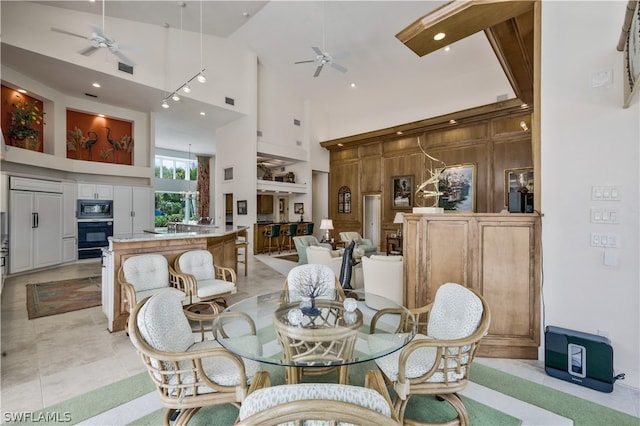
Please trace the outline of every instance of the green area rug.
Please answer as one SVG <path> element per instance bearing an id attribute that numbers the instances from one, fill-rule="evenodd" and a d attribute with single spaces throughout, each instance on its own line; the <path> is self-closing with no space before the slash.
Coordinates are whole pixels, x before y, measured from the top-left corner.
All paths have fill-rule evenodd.
<path id="1" fill-rule="evenodd" d="M 43 283 L 27 284 L 26 288 L 27 294 L 26 298 L 28 315 L 29 319 L 37 318 L 84 309 L 101 305 L 101 276 L 94 276 L 77 279 L 72 279 Z"/>
<path id="2" fill-rule="evenodd" d="M 627 426 L 639 426 L 640 419 L 542 385 L 475 363 L 471 373 L 471 380 L 475 383 L 573 420 L 575 426 Z M 44 409 L 35 414 L 36 419 L 39 413 L 70 413 L 71 420 L 69 424 L 76 424 L 155 390 L 146 372 L 137 375 Z M 469 398 L 463 397 L 472 425 L 502 426 L 521 425 L 520 420 Z M 455 415 L 449 405 L 429 397 L 417 397 L 407 406 L 407 414 L 412 417 L 429 419 L 433 421 L 443 421 L 451 418 Z M 237 408 L 228 404 L 200 409 L 189 425 L 233 425 L 237 415 Z M 361 385 L 365 370 L 376 368 L 373 362 L 353 365 L 350 370 L 351 383 Z M 161 425 L 164 409 L 160 409 L 135 421 L 132 425 Z M 264 367 L 270 374 L 273 386 L 284 382 L 284 368 L 268 365 Z M 28 423 L 15 422 L 11 424 L 55 424 L 42 421 Z M 321 379 L 328 382 L 335 380 L 335 375 L 331 374 Z"/>

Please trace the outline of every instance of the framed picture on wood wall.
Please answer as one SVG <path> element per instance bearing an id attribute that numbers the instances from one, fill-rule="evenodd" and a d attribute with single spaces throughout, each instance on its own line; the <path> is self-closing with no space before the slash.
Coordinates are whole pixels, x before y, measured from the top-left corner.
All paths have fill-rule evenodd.
<path id="1" fill-rule="evenodd" d="M 400 176 L 392 177 L 392 209 L 410 209 L 413 205 L 413 175 L 407 175 L 405 176 Z"/>
<path id="2" fill-rule="evenodd" d="M 524 168 L 505 169 L 504 186 L 504 205 L 507 206 L 508 202 L 509 192 L 518 192 L 523 186 L 528 190 L 525 192 L 534 192 L 534 182 L 533 167 L 528 167 Z"/>
<path id="3" fill-rule="evenodd" d="M 476 192 L 476 163 L 447 166 L 440 172 L 438 188 L 442 194 L 439 198 L 439 207 L 449 210 L 463 212 L 475 212 L 476 208 L 475 204 Z"/>

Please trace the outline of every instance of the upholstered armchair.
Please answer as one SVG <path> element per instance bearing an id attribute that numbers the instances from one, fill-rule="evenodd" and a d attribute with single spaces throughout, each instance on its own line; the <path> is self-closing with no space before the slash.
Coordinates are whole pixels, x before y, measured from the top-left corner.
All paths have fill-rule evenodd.
<path id="1" fill-rule="evenodd" d="M 162 291 L 166 291 L 172 294 L 184 304 L 190 303 L 189 290 L 184 279 L 178 279 L 177 274 L 169 265 L 167 259 L 163 256 L 159 254 L 144 254 L 127 258 L 123 263 L 118 272 L 118 282 L 122 289 L 124 297 L 122 299 L 130 313 L 139 301 L 156 293 Z"/>
<path id="2" fill-rule="evenodd" d="M 372 241 L 368 239 L 362 238 L 358 232 L 347 231 L 349 232 L 340 232 L 341 241 L 345 243 L 345 246 L 349 244 L 353 240 L 356 244 L 356 245 L 353 253 L 357 256 L 369 256 L 377 253 L 377 248 Z"/>
<path id="3" fill-rule="evenodd" d="M 331 268 L 337 278 L 339 278 L 342 264 L 342 257 L 339 250 L 334 250 L 321 246 L 309 246 L 306 248 L 308 264 L 320 264 L 325 265 Z"/>
<path id="4" fill-rule="evenodd" d="M 133 309 L 128 325 L 129 337 L 140 356 L 156 388 L 162 405 L 167 408 L 164 418 L 164 424 L 169 425 L 170 421 L 175 421 L 172 425 L 185 425 L 200 408 L 211 405 L 231 403 L 238 407 L 246 395 L 251 379 L 259 371 L 259 365 L 256 361 L 245 360 L 229 352 L 213 339 L 196 342 L 191 325 L 186 315 L 197 316 L 195 314 L 184 310 L 178 299 L 167 292 L 162 292 L 145 299 Z M 253 332 L 253 343 L 245 338 L 247 344 L 261 345 L 255 333 L 255 324 L 248 318 L 250 328 Z M 211 314 L 209 320 L 212 325 L 216 314 Z M 197 314 L 198 318 L 208 317 L 204 314 Z"/>
<path id="5" fill-rule="evenodd" d="M 312 235 L 304 235 L 302 236 L 297 236 L 293 238 L 294 243 L 298 254 L 298 264 L 301 265 L 309 263 L 307 257 L 306 248 L 310 246 L 318 246 L 325 247 L 331 249 L 331 244 L 325 243 L 320 243 L 316 237 Z"/>
<path id="6" fill-rule="evenodd" d="M 471 365 L 481 338 L 488 332 L 490 321 L 490 312 L 484 297 L 461 285 L 453 283 L 445 283 L 438 288 L 433 303 L 421 308 L 411 310 L 414 315 L 413 320 L 418 328 L 418 332 L 410 343 L 400 350 L 375 361 L 382 372 L 387 383 L 393 385 L 396 395 L 394 403 L 399 419 L 404 422 L 405 409 L 410 398 L 415 395 L 436 395 L 449 402 L 456 411 L 457 418 L 445 424 L 452 424 L 457 421 L 464 426 L 469 424 L 468 414 L 462 400 L 458 395 L 467 385 Z M 369 345 L 385 345 L 387 340 L 383 335 L 369 336 Z M 371 330 L 382 316 L 395 311 L 392 309 L 384 309 L 375 314 L 371 324 Z M 427 424 L 413 419 L 406 419 L 413 424 Z"/>
<path id="7" fill-rule="evenodd" d="M 240 408 L 236 426 L 260 426 L 282 424 L 316 424 L 315 420 L 323 424 L 351 424 L 381 426 L 400 425 L 392 407 L 388 392 L 380 373 L 376 371 L 370 371 L 365 375 L 365 387 L 325 383 L 282 385 L 271 387 L 268 373 L 260 371 L 252 384 L 248 395 Z"/>
<path id="8" fill-rule="evenodd" d="M 193 250 L 182 253 L 175 258 L 174 263 L 174 268 L 180 275 L 179 279 L 183 279 L 186 283 L 186 287 L 190 289 L 191 304 L 203 302 L 217 302 L 226 307 L 226 301 L 225 297 L 237 291 L 236 280 L 236 273 L 232 268 L 222 267 L 214 264 L 213 255 L 207 250 Z"/>
<path id="9" fill-rule="evenodd" d="M 381 299 L 366 298 L 367 294 L 373 294 L 381 296 L 391 300 L 399 305 L 403 305 L 403 260 L 402 256 L 395 256 L 374 255 L 362 258 L 362 267 L 364 279 L 365 303 L 373 309 L 381 309 L 389 306 L 379 305 Z"/>

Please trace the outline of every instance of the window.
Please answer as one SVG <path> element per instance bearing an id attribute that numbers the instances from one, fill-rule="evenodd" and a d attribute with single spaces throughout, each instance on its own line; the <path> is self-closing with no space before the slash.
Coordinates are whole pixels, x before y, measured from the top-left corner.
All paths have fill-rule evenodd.
<path id="1" fill-rule="evenodd" d="M 181 180 L 197 181 L 197 161 L 184 158 L 178 158 L 163 156 L 155 156 L 155 177 L 160 179 Z"/>
<path id="2" fill-rule="evenodd" d="M 338 198 L 338 213 L 351 213 L 351 192 L 348 186 L 344 186 L 339 189 Z"/>

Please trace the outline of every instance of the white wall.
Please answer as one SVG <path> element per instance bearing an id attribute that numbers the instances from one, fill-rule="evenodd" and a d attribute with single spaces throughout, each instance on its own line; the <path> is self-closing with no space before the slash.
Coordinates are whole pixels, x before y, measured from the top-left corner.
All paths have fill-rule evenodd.
<path id="1" fill-rule="evenodd" d="M 541 106 L 542 176 L 541 204 L 543 216 L 543 255 L 545 324 L 558 326 L 594 334 L 607 333 L 613 345 L 615 373 L 626 372 L 626 378 L 622 384 L 640 387 L 640 349 L 638 216 L 640 123 L 639 102 L 637 97 L 629 109 L 623 109 L 623 84 L 622 53 L 615 49 L 621 31 L 626 1 L 557 1 L 543 3 L 542 28 L 542 102 Z M 591 232 L 611 232 L 619 236 L 620 248 L 607 249 L 617 260 L 618 266 L 603 265 L 604 249 L 590 247 Z M 617 202 L 591 201 L 591 188 L 595 185 L 622 185 L 623 191 L 622 200 Z M 590 224 L 590 208 L 615 208 L 619 213 L 620 223 L 615 225 Z M 613 69 L 613 85 L 591 88 L 591 73 Z"/>

